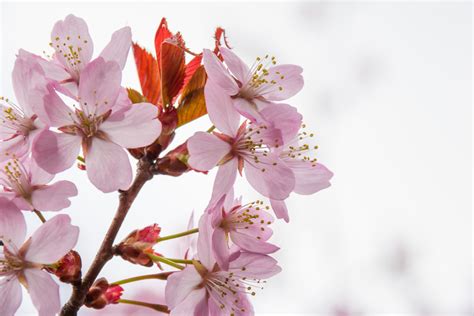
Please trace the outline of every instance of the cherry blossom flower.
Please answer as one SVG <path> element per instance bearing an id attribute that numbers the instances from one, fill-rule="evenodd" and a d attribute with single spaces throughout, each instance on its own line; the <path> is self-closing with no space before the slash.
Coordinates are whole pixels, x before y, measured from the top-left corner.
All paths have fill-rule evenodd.
<path id="1" fill-rule="evenodd" d="M 236 252 L 231 255 L 228 270 L 223 270 L 217 265 L 212 249 L 212 230 L 210 214 L 205 214 L 201 217 L 199 225 L 198 252 L 199 261 L 195 261 L 194 265 L 187 266 L 184 270 L 174 273 L 168 277 L 165 293 L 166 301 L 172 315 L 253 315 L 253 309 L 247 294 L 255 295 L 255 290 L 262 287 L 265 281 L 261 281 L 278 273 L 282 270 L 277 264 L 276 260 L 266 255 L 242 252 Z"/>
<path id="2" fill-rule="evenodd" d="M 243 205 L 239 199 L 233 200 L 233 193 L 224 199 L 222 199 L 212 208 L 208 210 L 212 217 L 212 225 L 214 229 L 212 236 L 212 244 L 215 257 L 220 267 L 227 270 L 229 263 L 229 259 L 231 252 L 229 245 L 230 241 L 244 251 L 249 252 L 267 254 L 276 252 L 280 248 L 266 241 L 272 236 L 273 232 L 269 226 L 275 219 L 266 211 L 271 208 L 268 206 L 264 206 L 262 201 L 253 202 Z"/>
<path id="3" fill-rule="evenodd" d="M 40 131 L 44 128 L 44 124 L 38 118 L 34 110 L 35 106 L 43 102 L 43 98 L 47 91 L 46 87 L 47 81 L 44 77 L 44 72 L 37 64 L 27 60 L 16 59 L 12 75 L 13 86 L 16 97 L 19 104 L 15 104 L 10 100 L 0 96 L 0 161 L 3 161 L 12 157 L 12 156 L 21 157 L 27 154 L 31 148 L 33 141 Z"/>
<path id="4" fill-rule="evenodd" d="M 110 192 L 119 189 L 128 189 L 132 179 L 132 171 L 127 153 L 123 148 L 136 148 L 148 145 L 157 139 L 161 131 L 161 124 L 156 118 L 157 112 L 156 107 L 148 103 L 129 104 L 129 100 L 125 100 L 119 96 L 121 89 L 121 71 L 117 62 L 107 61 L 99 57 L 87 65 L 82 71 L 79 87 L 79 106 L 72 111 L 56 93 L 50 93 L 47 98 L 47 105 L 37 112 L 38 116 L 50 126 L 59 128 L 60 133 L 47 130 L 42 132 L 37 138 L 33 151 L 33 156 L 40 167 L 51 173 L 57 173 L 72 166 L 82 147 L 88 177 L 97 188 L 104 192 Z"/>
<path id="5" fill-rule="evenodd" d="M 1 164 L 0 177 L 0 183 L 3 187 L 3 191 L 0 195 L 8 197 L 22 210 L 57 211 L 69 207 L 71 203 L 68 198 L 78 195 L 77 187 L 71 182 L 63 180 L 50 185 L 47 184 L 53 179 L 54 175 L 50 174 L 39 168 L 31 158 L 27 158 L 22 161 L 15 159 L 9 160 Z"/>
<path id="6" fill-rule="evenodd" d="M 221 98 L 229 98 L 233 109 L 252 121 L 280 130 L 285 143 L 288 139 L 287 135 L 296 132 L 301 123 L 302 117 L 295 109 L 289 105 L 275 102 L 287 99 L 294 95 L 302 89 L 304 82 L 301 74 L 302 68 L 295 65 L 276 65 L 275 57 L 269 58 L 268 54 L 263 58 L 258 57 L 254 64 L 250 68 L 232 51 L 224 47 L 219 47 L 220 51 L 228 68 L 227 70 L 216 55 L 209 50 L 203 50 L 203 62 L 207 73 L 209 77 L 208 84 L 216 85 L 216 93 L 222 94 Z M 212 102 L 216 100 L 205 101 L 207 106 L 216 107 L 222 104 Z M 273 108 L 273 111 L 263 111 L 269 107 Z"/>
<path id="7" fill-rule="evenodd" d="M 261 125 L 242 123 L 239 128 L 240 115 L 234 111 L 230 103 L 230 98 L 223 97 L 221 93 L 216 93 L 217 89 L 213 84 L 206 84 L 205 93 L 209 116 L 214 124 L 221 133 L 215 132 L 211 133 L 197 132 L 187 141 L 187 146 L 190 156 L 188 162 L 191 167 L 200 171 L 207 171 L 218 165 L 219 167 L 214 184 L 211 204 L 215 203 L 232 188 L 236 178 L 237 171 L 244 171 L 247 179 L 254 189 L 263 195 L 272 199 L 281 200 L 286 199 L 294 187 L 294 175 L 290 168 L 281 162 L 278 156 L 270 151 L 270 148 L 281 144 L 281 135 L 278 130 Z M 272 113 L 275 107 L 268 107 L 262 111 Z M 219 106 L 211 106 L 211 104 L 219 104 Z"/>
<path id="8" fill-rule="evenodd" d="M 13 203 L 4 198 L 0 198 L 0 239 L 3 244 L 3 250 L 0 254 L 0 277 L 0 314 L 7 316 L 14 315 L 22 300 L 21 284 L 27 289 L 40 316 L 56 315 L 60 308 L 59 287 L 47 272 L 42 271 L 43 268 L 53 264 L 60 259 L 74 247 L 78 238 L 79 228 L 70 224 L 70 218 L 66 215 L 57 215 L 40 226 L 36 231 L 27 241 L 23 242 L 26 234 L 26 224 L 22 214 Z"/>
<path id="9" fill-rule="evenodd" d="M 309 143 L 304 143 L 303 140 L 313 137 L 313 133 L 308 133 L 304 131 L 295 136 L 293 140 L 284 146 L 276 148 L 272 148 L 272 152 L 278 155 L 285 165 L 291 169 L 295 178 L 295 186 L 292 192 L 303 195 L 311 195 L 330 186 L 330 180 L 333 174 L 327 167 L 317 161 L 313 156 L 314 152 L 319 146 L 310 146 Z M 284 201 L 271 199 L 271 205 L 277 217 L 282 218 L 287 222 L 289 222 L 288 210 Z"/>
<path id="10" fill-rule="evenodd" d="M 20 50 L 19 57 L 22 58 L 35 60 L 43 69 L 47 78 L 54 80 L 62 84 L 70 91 L 73 96 L 77 95 L 77 90 L 79 85 L 81 73 L 92 59 L 93 53 L 93 43 L 86 23 L 83 19 L 70 14 L 63 20 L 57 21 L 52 30 L 50 46 L 55 50 L 51 60 L 47 60 L 24 50 Z M 116 61 L 123 70 L 131 45 L 131 31 L 130 27 L 123 27 L 112 34 L 111 40 L 98 56 L 107 61 Z"/>

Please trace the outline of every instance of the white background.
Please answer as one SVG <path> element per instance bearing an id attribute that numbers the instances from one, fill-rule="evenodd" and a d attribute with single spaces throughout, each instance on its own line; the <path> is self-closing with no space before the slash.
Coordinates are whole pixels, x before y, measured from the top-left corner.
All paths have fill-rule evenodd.
<path id="1" fill-rule="evenodd" d="M 290 101 L 304 116 L 309 129 L 316 131 L 319 147 L 318 158 L 335 173 L 332 187 L 313 196 L 292 195 L 289 201 L 291 223 L 277 222 L 273 239 L 282 249 L 276 256 L 284 270 L 253 298 L 257 314 L 362 315 L 472 315 L 471 181 L 471 66 L 472 9 L 469 3 L 298 3 L 267 3 L 242 3 L 227 4 L 207 3 L 75 4 L 71 3 L 29 4 L 5 3 L 1 5 L 0 94 L 14 98 L 9 76 L 19 47 L 40 54 L 44 50 L 50 53 L 49 36 L 54 22 L 71 13 L 86 19 L 94 43 L 96 56 L 108 41 L 112 32 L 125 25 L 131 26 L 134 40 L 152 50 L 155 30 L 162 16 L 167 17 L 171 30 L 182 32 L 189 48 L 196 51 L 213 46 L 212 34 L 216 26 L 225 26 L 231 44 L 240 56 L 250 62 L 258 55 L 269 53 L 276 56 L 281 63 L 294 63 L 304 66 L 305 89 Z M 162 226 L 164 235 L 184 230 L 191 210 L 201 213 L 209 198 L 214 174 L 204 175 L 191 173 L 179 178 L 157 177 L 143 189 L 119 235 L 120 239 L 133 229 L 156 222 Z M 82 230 L 77 249 L 82 255 L 84 266 L 88 267 L 117 206 L 117 193 L 103 195 L 89 183 L 85 173 L 74 168 L 56 177 L 75 181 L 81 193 L 66 212 Z M 100 273 L 111 281 L 153 271 L 115 259 Z M 205 118 L 178 130 L 178 141 L 210 126 L 209 119 Z M 131 54 L 124 72 L 123 85 L 140 88 Z M 162 299 L 162 281 L 144 281 L 146 299 Z M 157 247 L 157 251 L 170 256 L 178 255 L 179 242 L 169 241 Z M 259 198 L 243 180 L 235 188 L 248 202 Z M 35 314 L 28 297 L 17 314 L 24 315 Z M 125 298 L 137 297 L 136 286 L 125 286 Z M 38 219 L 27 213 L 30 232 L 38 226 Z M 114 306 L 101 314 L 118 315 L 122 308 Z M 62 286 L 62 300 L 68 298 L 69 286 Z M 135 315 L 142 315 L 146 310 L 138 310 Z"/>

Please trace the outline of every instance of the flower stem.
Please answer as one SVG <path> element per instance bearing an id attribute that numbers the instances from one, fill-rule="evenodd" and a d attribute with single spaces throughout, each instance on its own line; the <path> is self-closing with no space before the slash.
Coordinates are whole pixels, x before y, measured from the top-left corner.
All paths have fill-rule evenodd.
<path id="1" fill-rule="evenodd" d="M 45 217 L 43 216 L 41 212 L 35 209 L 33 211 L 38 217 L 41 221 L 43 223 L 47 222 L 46 221 Z"/>
<path id="2" fill-rule="evenodd" d="M 138 281 L 150 279 L 166 280 L 167 278 L 170 274 L 170 272 L 162 272 L 164 273 L 153 274 L 143 275 L 129 278 L 121 280 L 111 283 L 112 284 L 121 285 Z"/>
<path id="3" fill-rule="evenodd" d="M 123 299 L 119 299 L 118 302 L 119 303 L 134 305 L 146 307 L 156 310 L 156 311 L 165 313 L 169 314 L 170 311 L 166 305 L 156 304 L 149 303 L 138 301 Z"/>
<path id="4" fill-rule="evenodd" d="M 163 241 L 177 238 L 192 234 L 196 233 L 200 230 L 198 228 L 194 228 L 194 229 L 189 230 L 181 233 L 170 235 L 163 237 L 158 238 L 156 241 L 157 243 Z"/>
<path id="5" fill-rule="evenodd" d="M 163 257 L 152 254 L 148 254 L 148 255 L 154 262 L 158 261 L 166 264 L 181 270 L 183 270 L 185 267 L 179 264 L 178 264 L 171 260 Z"/>
<path id="6" fill-rule="evenodd" d="M 172 258 L 165 258 L 172 261 L 176 263 L 191 264 L 193 264 L 193 260 L 180 259 Z"/>
<path id="7" fill-rule="evenodd" d="M 214 125 L 213 125 L 205 132 L 210 133 L 216 128 Z"/>

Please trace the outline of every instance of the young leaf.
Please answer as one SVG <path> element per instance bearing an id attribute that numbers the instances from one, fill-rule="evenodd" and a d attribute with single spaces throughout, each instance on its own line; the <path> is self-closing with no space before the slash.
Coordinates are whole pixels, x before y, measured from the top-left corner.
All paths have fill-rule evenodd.
<path id="1" fill-rule="evenodd" d="M 183 125 L 196 119 L 206 114 L 207 112 L 204 95 L 204 87 L 206 82 L 207 76 L 204 67 L 200 65 L 197 69 L 189 82 L 183 90 L 181 97 L 179 101 L 178 112 L 178 127 Z"/>
<path id="2" fill-rule="evenodd" d="M 133 50 L 138 74 L 143 94 L 149 102 L 157 105 L 160 95 L 160 80 L 159 73 L 158 64 L 155 58 L 148 52 L 143 48 L 141 48 L 138 44 L 134 43 L 133 46 Z"/>

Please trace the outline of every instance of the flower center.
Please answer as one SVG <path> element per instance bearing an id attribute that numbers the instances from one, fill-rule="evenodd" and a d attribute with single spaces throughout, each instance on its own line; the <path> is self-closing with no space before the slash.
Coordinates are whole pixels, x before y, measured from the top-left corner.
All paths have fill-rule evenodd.
<path id="1" fill-rule="evenodd" d="M 249 100 L 267 93 L 275 91 L 282 91 L 283 87 L 277 83 L 285 78 L 285 76 L 279 72 L 271 73 L 271 66 L 277 65 L 276 57 L 267 55 L 262 58 L 257 57 L 250 69 L 247 82 L 243 83 L 238 95 L 240 97 Z"/>
<path id="2" fill-rule="evenodd" d="M 218 271 L 216 272 L 210 273 L 206 280 L 205 286 L 210 296 L 219 307 L 223 313 L 234 315 L 237 313 L 243 313 L 247 311 L 247 308 L 243 299 L 243 296 L 247 294 L 254 296 L 256 295 L 255 288 L 263 289 L 262 285 L 267 282 L 246 277 L 243 273 L 241 274 L 233 272 Z M 242 273 L 246 270 L 245 266 L 241 268 Z"/>
<path id="3" fill-rule="evenodd" d="M 6 102 L 6 105 L 2 104 L 3 109 L 0 114 L 0 119 L 2 123 L 2 129 L 10 130 L 13 137 L 17 135 L 28 136 L 30 132 L 37 128 L 34 124 L 34 120 L 37 119 L 35 115 L 30 118 L 25 115 L 22 108 L 12 102 L 8 99 L 0 96 L 0 101 Z"/>
<path id="4" fill-rule="evenodd" d="M 82 67 L 81 54 L 80 54 L 84 46 L 90 45 L 87 40 L 81 39 L 81 35 L 77 35 L 77 41 L 70 36 L 66 36 L 65 38 L 61 38 L 60 36 L 56 36 L 53 42 L 48 44 L 55 49 L 56 53 L 63 57 L 64 62 L 65 61 L 70 74 L 73 80 L 78 83 L 79 82 L 80 72 Z M 80 47 L 79 43 L 82 45 Z"/>
<path id="5" fill-rule="evenodd" d="M 0 176 L 0 181 L 4 186 L 7 191 L 13 191 L 27 200 L 31 199 L 31 193 L 32 189 L 28 178 L 28 174 L 24 166 L 15 158 L 14 158 L 5 164 Z"/>

